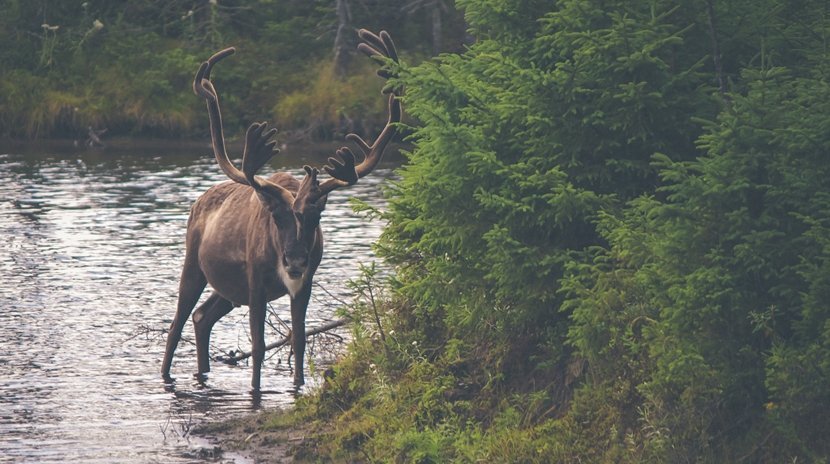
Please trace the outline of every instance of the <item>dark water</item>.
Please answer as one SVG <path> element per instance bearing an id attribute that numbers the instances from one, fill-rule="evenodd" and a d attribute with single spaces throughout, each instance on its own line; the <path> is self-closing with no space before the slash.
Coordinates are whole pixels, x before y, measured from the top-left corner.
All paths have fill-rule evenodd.
<path id="1" fill-rule="evenodd" d="M 163 335 L 176 307 L 178 277 L 183 256 L 186 221 L 190 204 L 208 187 L 224 179 L 205 146 L 145 145 L 141 147 L 123 146 L 94 151 L 79 151 L 57 147 L 0 147 L 0 462 L 199 462 L 198 450 L 209 445 L 188 433 L 193 424 L 263 408 L 288 405 L 294 400 L 286 351 L 270 356 L 263 372 L 261 399 L 249 394 L 250 368 L 215 363 L 206 385 L 192 379 L 196 365 L 194 345 L 181 343 L 173 366 L 174 386 L 165 385 L 158 374 L 163 350 Z M 326 240 L 325 258 L 314 280 L 324 288 L 315 288 L 308 316 L 308 327 L 333 318 L 337 300 L 350 298 L 344 280 L 357 274 L 358 264 L 373 261 L 370 245 L 380 232 L 381 224 L 362 219 L 352 212 L 347 200 L 352 195 L 379 206 L 379 184 L 391 175 L 390 166 L 383 166 L 351 188 L 331 194 L 322 222 Z M 213 338 L 214 354 L 233 349 L 249 350 L 246 307 L 238 308 L 215 326 Z M 330 150 L 294 150 L 289 148 L 262 171 L 284 168 L 299 174 L 302 163 L 320 164 Z M 332 358 L 331 338 L 321 338 L 312 346 L 306 375 L 313 389 L 320 367 Z M 287 298 L 272 303 L 276 315 L 288 319 Z M 192 326 L 188 322 L 184 335 L 192 338 Z M 268 343 L 280 335 L 269 329 Z"/>

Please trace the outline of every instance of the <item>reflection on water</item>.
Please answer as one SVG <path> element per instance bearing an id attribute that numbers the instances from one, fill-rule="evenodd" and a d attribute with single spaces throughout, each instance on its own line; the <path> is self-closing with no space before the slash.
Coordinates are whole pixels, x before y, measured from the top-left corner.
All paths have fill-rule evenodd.
<path id="1" fill-rule="evenodd" d="M 215 363 L 206 385 L 191 378 L 196 366 L 195 347 L 183 341 L 177 351 L 172 373 L 179 381 L 166 387 L 158 374 L 163 350 L 161 329 L 166 328 L 174 314 L 188 209 L 201 192 L 224 178 L 203 146 L 181 155 L 182 149 L 159 146 L 90 152 L 62 152 L 47 147 L 33 153 L 22 150 L 0 150 L 0 396 L 0 461 L 63 462 L 192 462 L 194 444 L 184 437 L 194 423 L 256 409 L 292 403 L 292 380 L 284 351 L 268 359 L 263 374 L 261 399 L 249 394 L 250 373 L 247 365 L 228 366 Z M 317 287 L 309 310 L 308 327 L 333 318 L 334 300 L 349 297 L 343 280 L 356 274 L 358 263 L 372 261 L 370 245 L 380 232 L 380 223 L 369 223 L 352 213 L 347 200 L 353 195 L 375 205 L 380 204 L 378 184 L 391 175 L 390 166 L 383 166 L 348 190 L 333 192 L 321 222 L 326 238 L 325 256 L 315 279 L 331 296 Z M 215 326 L 212 342 L 216 350 L 249 349 L 245 307 L 237 309 Z M 288 152 L 272 162 L 276 169 L 284 165 L 298 174 L 302 163 L 321 164 L 330 150 L 297 157 Z M 276 313 L 288 318 L 287 299 L 272 303 Z M 192 336 L 192 325 L 187 324 L 184 336 Z"/>

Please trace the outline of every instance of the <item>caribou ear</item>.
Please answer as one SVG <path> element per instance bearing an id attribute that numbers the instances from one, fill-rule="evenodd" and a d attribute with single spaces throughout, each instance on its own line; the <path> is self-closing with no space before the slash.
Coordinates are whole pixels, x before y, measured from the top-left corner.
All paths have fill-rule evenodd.
<path id="1" fill-rule="evenodd" d="M 272 212 L 279 210 L 285 211 L 287 209 L 293 204 L 294 198 L 288 191 L 265 180 L 261 180 L 259 185 L 256 189 L 258 199 Z"/>
<path id="2" fill-rule="evenodd" d="M 325 210 L 325 208 L 327 200 L 327 193 L 326 195 L 322 195 L 319 199 L 316 200 L 315 204 L 321 213 Z"/>

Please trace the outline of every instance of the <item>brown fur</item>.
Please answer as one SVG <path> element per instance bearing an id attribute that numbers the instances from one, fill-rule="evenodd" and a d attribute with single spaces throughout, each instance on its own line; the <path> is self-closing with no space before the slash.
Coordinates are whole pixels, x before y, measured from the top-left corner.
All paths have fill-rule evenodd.
<path id="1" fill-rule="evenodd" d="M 306 176 L 300 181 L 286 173 L 278 173 L 265 180 L 255 174 L 275 154 L 274 129 L 266 130 L 266 123 L 255 123 L 248 128 L 241 170 L 232 165 L 225 150 L 218 96 L 209 78 L 213 64 L 233 53 L 233 49 L 226 49 L 216 54 L 201 66 L 194 81 L 194 91 L 206 100 L 210 121 L 212 144 L 217 163 L 230 179 L 207 190 L 192 206 L 187 228 L 186 253 L 180 283 L 177 311 L 170 328 L 161 372 L 168 379 L 173 357 L 187 319 L 193 312 L 199 375 L 210 371 L 209 345 L 210 335 L 213 325 L 236 306 L 247 305 L 249 310 L 253 365 L 252 388 L 259 391 L 262 363 L 265 351 L 264 330 L 267 302 L 288 294 L 291 300 L 292 344 L 295 360 L 294 385 L 304 384 L 305 319 L 314 274 L 322 258 L 324 238 L 318 224 L 329 192 L 351 185 L 374 169 L 395 132 L 395 124 L 400 121 L 401 107 L 397 91 L 389 95 L 389 117 L 386 125 L 372 146 L 355 134 L 347 137 L 359 145 L 365 156 L 363 162 L 356 166 L 354 156 L 348 148 L 341 148 L 323 169 L 332 177 L 321 184 L 317 179 L 319 170 L 305 166 Z M 371 55 L 380 55 L 397 60 L 392 39 L 384 32 L 377 36 L 361 29 L 362 50 Z M 194 311 L 194 307 L 208 282 L 214 290 L 207 300 Z"/>

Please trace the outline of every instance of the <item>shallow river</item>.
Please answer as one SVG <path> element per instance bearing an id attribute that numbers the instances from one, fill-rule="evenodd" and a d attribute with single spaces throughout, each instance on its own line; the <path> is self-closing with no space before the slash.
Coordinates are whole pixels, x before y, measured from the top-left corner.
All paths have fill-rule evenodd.
<path id="1" fill-rule="evenodd" d="M 196 368 L 195 347 L 183 340 L 176 353 L 172 373 L 177 380 L 166 386 L 159 374 L 165 331 L 174 314 L 188 212 L 191 203 L 210 186 L 225 179 L 205 146 L 144 145 L 140 147 L 85 150 L 57 147 L 0 147 L 0 462 L 202 462 L 199 451 L 211 446 L 189 433 L 194 424 L 264 408 L 289 405 L 294 399 L 287 351 L 270 353 L 263 372 L 261 399 L 251 396 L 249 365 L 229 366 L 214 361 L 207 383 L 199 384 L 192 375 Z M 338 299 L 349 299 L 345 279 L 356 275 L 359 264 L 373 261 L 370 245 L 380 232 L 381 224 L 364 220 L 352 212 L 347 199 L 352 195 L 379 206 L 379 185 L 391 176 L 391 166 L 384 165 L 352 188 L 331 193 L 322 222 L 327 244 L 309 309 L 307 328 L 334 318 Z M 238 308 L 215 326 L 212 339 L 212 356 L 236 349 L 249 350 L 246 307 Z M 286 169 L 299 174 L 302 163 L 320 165 L 330 151 L 287 149 L 263 170 Z M 328 336 L 311 343 L 306 375 L 310 389 L 337 349 L 335 337 Z M 274 324 L 290 319 L 287 298 L 272 303 Z M 267 329 L 267 343 L 279 337 L 277 330 Z M 188 322 L 184 334 L 192 340 L 192 325 Z"/>

